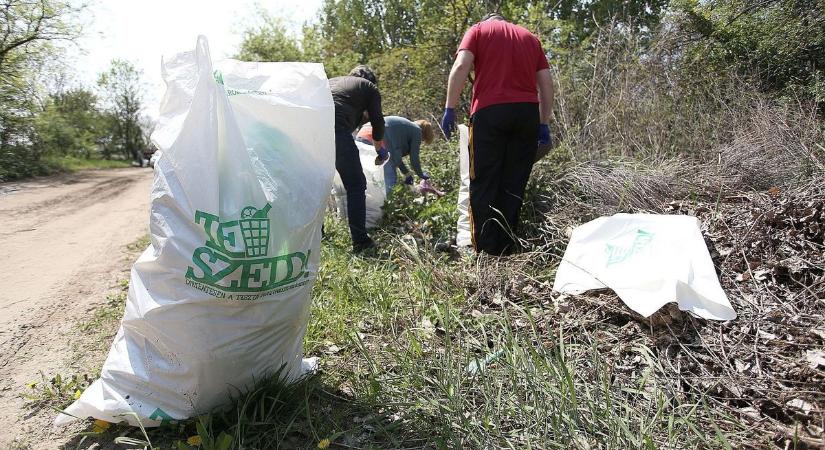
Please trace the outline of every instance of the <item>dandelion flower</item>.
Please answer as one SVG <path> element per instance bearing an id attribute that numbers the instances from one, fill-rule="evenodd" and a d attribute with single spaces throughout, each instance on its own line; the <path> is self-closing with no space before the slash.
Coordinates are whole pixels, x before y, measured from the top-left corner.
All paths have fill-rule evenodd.
<path id="1" fill-rule="evenodd" d="M 108 422 L 103 420 L 98 419 L 94 421 L 94 422 L 92 431 L 96 433 L 101 433 L 107 430 L 111 425 L 112 424 Z"/>
<path id="2" fill-rule="evenodd" d="M 82 391 L 78 389 L 78 390 L 75 391 L 74 395 L 74 399 L 76 400 L 80 398 L 82 394 Z"/>
<path id="3" fill-rule="evenodd" d="M 197 435 L 196 435 L 188 437 L 187 440 L 187 444 L 193 446 L 199 446 L 202 444 L 202 440 L 201 436 Z"/>
<path id="4" fill-rule="evenodd" d="M 318 449 L 326 449 L 328 448 L 330 444 L 330 440 L 328 439 L 324 439 L 320 441 L 317 446 Z"/>

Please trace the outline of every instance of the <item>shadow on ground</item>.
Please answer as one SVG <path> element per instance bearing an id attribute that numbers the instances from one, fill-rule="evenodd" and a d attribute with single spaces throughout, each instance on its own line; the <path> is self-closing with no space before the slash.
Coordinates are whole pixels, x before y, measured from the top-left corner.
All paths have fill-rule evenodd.
<path id="1" fill-rule="evenodd" d="M 89 449 L 144 449 L 149 442 L 156 449 L 178 448 L 178 442 L 184 443 L 193 436 L 200 435 L 202 441 L 219 438 L 223 434 L 231 436 L 232 448 L 279 449 L 317 448 L 321 441 L 327 439 L 337 445 L 352 448 L 428 448 L 434 446 L 434 434 L 417 428 L 390 407 L 377 405 L 365 399 L 353 398 L 343 386 L 334 387 L 319 374 L 289 386 L 274 379 L 261 383 L 251 392 L 236 397 L 233 406 L 226 411 L 158 428 L 148 429 L 145 435 L 139 428 L 115 424 L 102 433 L 94 433 L 91 420 L 85 433 L 78 434 L 58 448 L 62 450 Z M 114 442 L 119 438 L 134 439 L 133 444 Z"/>

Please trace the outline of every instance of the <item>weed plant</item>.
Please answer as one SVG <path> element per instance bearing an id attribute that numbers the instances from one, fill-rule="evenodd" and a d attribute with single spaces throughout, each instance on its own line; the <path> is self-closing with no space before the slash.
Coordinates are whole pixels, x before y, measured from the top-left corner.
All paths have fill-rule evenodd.
<path id="1" fill-rule="evenodd" d="M 403 187 L 397 187 L 388 203 L 384 222 L 373 233 L 381 248 L 373 257 L 352 256 L 347 224 L 331 216 L 326 219 L 319 276 L 312 293 L 313 307 L 305 342 L 305 354 L 320 357 L 320 372 L 290 386 L 275 377 L 262 381 L 249 392 L 233 392 L 233 407 L 169 426 L 148 430 L 113 427 L 84 435 L 85 443 L 118 442 L 144 448 L 212 448 L 216 449 L 333 448 L 725 448 L 727 430 L 736 429 L 735 421 L 707 407 L 701 394 L 688 398 L 678 395 L 670 384 L 659 380 L 669 378 L 648 347 L 640 346 L 635 350 L 645 367 L 631 383 L 614 377 L 616 361 L 598 349 L 599 335 L 570 336 L 548 319 L 547 312 L 555 307 L 550 298 L 528 299 L 507 288 L 514 278 L 525 277 L 545 283 L 553 279 L 552 256 L 537 256 L 516 273 L 513 260 L 462 256 L 434 251 L 434 243 L 452 238 L 456 221 L 457 157 L 452 145 L 441 144 L 425 154 L 425 163 L 434 180 L 448 194 L 441 198 L 417 198 Z M 546 187 L 533 183 L 524 215 L 528 219 L 540 216 L 542 199 L 551 196 Z M 526 233 L 540 232 L 531 224 Z"/>

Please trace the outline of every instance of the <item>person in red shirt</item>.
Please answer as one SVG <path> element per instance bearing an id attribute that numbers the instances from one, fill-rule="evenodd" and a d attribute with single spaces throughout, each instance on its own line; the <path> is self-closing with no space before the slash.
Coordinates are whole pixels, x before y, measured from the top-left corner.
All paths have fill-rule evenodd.
<path id="1" fill-rule="evenodd" d="M 470 114 L 470 221 L 473 245 L 476 251 L 499 255 L 511 253 L 517 249 L 515 234 L 524 193 L 535 158 L 539 143 L 546 144 L 550 142 L 549 121 L 552 113 L 553 95 L 553 82 L 548 63 L 538 39 L 525 28 L 508 22 L 500 14 L 490 14 L 466 32 L 458 49 L 456 59 L 449 75 L 445 111 L 441 125 L 448 140 L 455 128 L 455 109 L 470 71 L 475 73 Z"/>

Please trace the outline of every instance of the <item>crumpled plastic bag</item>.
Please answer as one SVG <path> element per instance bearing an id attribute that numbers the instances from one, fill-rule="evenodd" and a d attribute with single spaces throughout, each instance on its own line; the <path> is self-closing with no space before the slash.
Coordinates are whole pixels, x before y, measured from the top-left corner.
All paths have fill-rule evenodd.
<path id="1" fill-rule="evenodd" d="M 589 290 L 611 288 L 629 308 L 645 317 L 649 317 L 667 303 L 676 301 L 680 310 L 689 311 L 704 319 L 729 320 L 736 318 L 736 314 L 720 285 L 716 272 L 700 230 L 698 219 L 691 216 L 642 214 L 618 214 L 608 217 L 601 217 L 574 229 L 562 261 L 557 271 L 553 291 L 578 294 Z"/>

